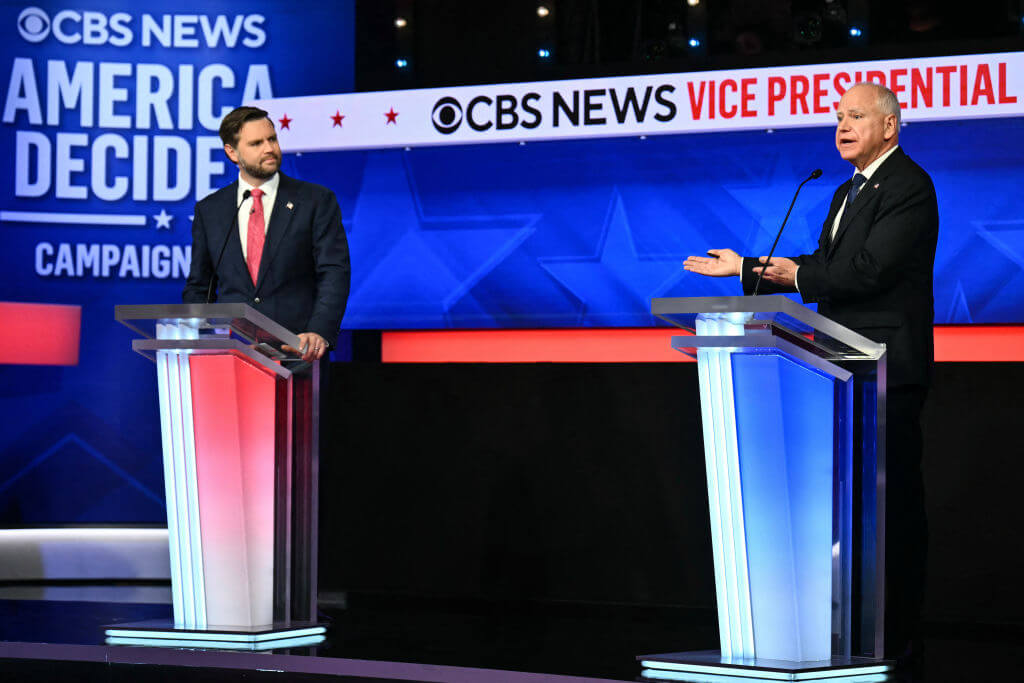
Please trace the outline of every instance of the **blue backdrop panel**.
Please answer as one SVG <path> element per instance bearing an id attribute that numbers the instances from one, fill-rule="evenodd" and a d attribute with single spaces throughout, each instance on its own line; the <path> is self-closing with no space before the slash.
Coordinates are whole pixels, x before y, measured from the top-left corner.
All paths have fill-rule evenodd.
<path id="1" fill-rule="evenodd" d="M 161 4 L 125 12 L 117 3 L 83 2 L 68 16 L 59 5 L 41 4 L 45 17 L 24 17 L 22 4 L 0 3 L 0 68 L 6 70 L 0 137 L 10 161 L 0 169 L 0 232 L 2 236 L 0 300 L 83 305 L 81 363 L 69 368 L 0 366 L 0 524 L 107 521 L 160 521 L 163 516 L 154 368 L 128 351 L 131 334 L 112 321 L 114 304 L 178 301 L 187 266 L 191 211 L 197 196 L 234 178 L 210 124 L 245 96 L 286 96 L 349 91 L 353 77 L 353 2 L 308 6 L 266 1 L 239 6 L 220 1 Z M 836 154 L 830 128 L 751 132 L 325 153 L 285 154 L 284 172 L 327 185 L 339 195 L 352 250 L 353 288 L 344 327 L 365 329 L 487 327 L 650 326 L 650 297 L 738 294 L 736 281 L 705 279 L 685 273 L 680 264 L 686 255 L 725 245 L 756 255 L 767 251 L 797 183 L 818 166 L 826 175 L 804 187 L 778 253 L 803 253 L 815 243 L 833 191 L 852 171 Z M 903 130 L 904 148 L 933 175 L 939 193 L 942 224 L 936 270 L 937 322 L 1021 322 L 1024 318 L 1024 208 L 1020 193 L 1024 123 L 1015 118 L 911 125 Z M 90 214 L 109 218 L 99 225 L 27 222 L 11 212 Z M 84 101 L 80 83 L 92 83 L 92 100 Z M 138 223 L 109 227 L 116 216 Z"/>
<path id="2" fill-rule="evenodd" d="M 250 96 L 286 96 L 351 91 L 354 77 L 354 0 L 318 3 L 254 0 L 243 4 L 218 0 L 135 3 L 86 1 L 0 3 L 0 143 L 8 156 L 0 168 L 0 271 L 0 301 L 48 302 L 82 305 L 81 356 L 78 367 L 0 367 L 0 526 L 73 522 L 163 522 L 164 514 L 155 367 L 130 351 L 130 332 L 113 321 L 114 304 L 179 302 L 190 241 L 190 217 L 197 197 L 234 179 L 237 174 L 223 154 L 216 130 L 222 112 Z M 86 214 L 99 218 L 99 225 L 76 224 L 65 214 Z M 40 214 L 64 214 L 39 223 Z M 113 225 L 126 216 L 137 224 Z"/>
<path id="3" fill-rule="evenodd" d="M 354 286 L 344 326 L 358 328 L 653 326 L 648 310 L 650 297 L 739 294 L 736 279 L 708 279 L 685 273 L 679 265 L 687 255 L 726 245 L 748 254 L 766 254 L 798 183 L 814 168 L 824 168 L 824 178 L 805 185 L 776 253 L 783 255 L 806 253 L 815 247 L 834 189 L 852 173 L 852 167 L 837 156 L 830 128 L 569 141 L 310 154 L 291 159 L 296 174 L 330 184 L 340 194 L 352 248 Z M 1024 178 L 1024 123 L 1019 118 L 911 124 L 902 131 L 903 148 L 932 175 L 939 195 L 941 223 L 935 282 L 937 323 L 1024 322 L 1024 200 L 1017 189 Z"/>

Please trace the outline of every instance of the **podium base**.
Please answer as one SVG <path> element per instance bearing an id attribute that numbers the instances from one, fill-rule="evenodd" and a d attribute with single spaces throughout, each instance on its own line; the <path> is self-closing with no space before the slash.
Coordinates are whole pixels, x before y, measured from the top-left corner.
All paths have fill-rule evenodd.
<path id="1" fill-rule="evenodd" d="M 797 662 L 759 658 L 747 659 L 736 659 L 722 656 L 719 651 L 698 651 L 637 656 L 643 668 L 641 676 L 648 680 L 684 681 L 694 683 L 753 681 L 813 681 L 837 679 L 845 683 L 874 683 L 888 680 L 894 666 L 894 661 L 860 657 L 834 657 L 829 660 Z"/>
<path id="2" fill-rule="evenodd" d="M 154 620 L 139 622 L 118 624 L 105 627 L 106 645 L 133 645 L 137 646 L 240 650 L 257 651 L 317 645 L 325 640 L 326 626 L 316 622 L 296 622 L 248 627 L 242 626 L 214 626 L 204 629 L 192 629 L 175 626 L 172 620 Z"/>

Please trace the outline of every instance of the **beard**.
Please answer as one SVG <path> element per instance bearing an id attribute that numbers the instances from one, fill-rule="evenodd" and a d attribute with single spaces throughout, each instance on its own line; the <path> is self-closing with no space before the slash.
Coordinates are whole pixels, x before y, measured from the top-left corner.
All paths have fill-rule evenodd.
<path id="1" fill-rule="evenodd" d="M 261 180 L 267 180 L 273 177 L 279 169 L 281 162 L 281 155 L 273 155 L 276 162 L 272 169 L 268 169 L 261 164 L 257 165 L 250 165 L 240 158 L 238 163 L 242 170 L 251 177 Z"/>

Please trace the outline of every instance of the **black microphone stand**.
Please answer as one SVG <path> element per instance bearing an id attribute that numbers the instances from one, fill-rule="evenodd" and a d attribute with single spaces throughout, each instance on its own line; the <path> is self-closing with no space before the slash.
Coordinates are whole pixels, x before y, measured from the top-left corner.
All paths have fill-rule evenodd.
<path id="1" fill-rule="evenodd" d="M 798 196 L 800 191 L 805 184 L 811 180 L 819 177 L 823 174 L 821 169 L 815 169 L 798 187 L 791 203 L 766 260 L 759 275 L 752 295 L 757 296 L 762 279 L 766 270 L 770 263 L 772 256 Z"/>

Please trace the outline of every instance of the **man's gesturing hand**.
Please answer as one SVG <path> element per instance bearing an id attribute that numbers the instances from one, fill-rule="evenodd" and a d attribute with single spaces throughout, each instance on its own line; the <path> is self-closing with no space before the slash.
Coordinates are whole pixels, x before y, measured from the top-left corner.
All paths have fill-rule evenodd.
<path id="1" fill-rule="evenodd" d="M 741 274 L 741 268 L 742 258 L 737 253 L 730 249 L 711 249 L 707 252 L 712 257 L 689 256 L 683 264 L 685 270 L 699 274 L 714 277 L 737 276 Z"/>

